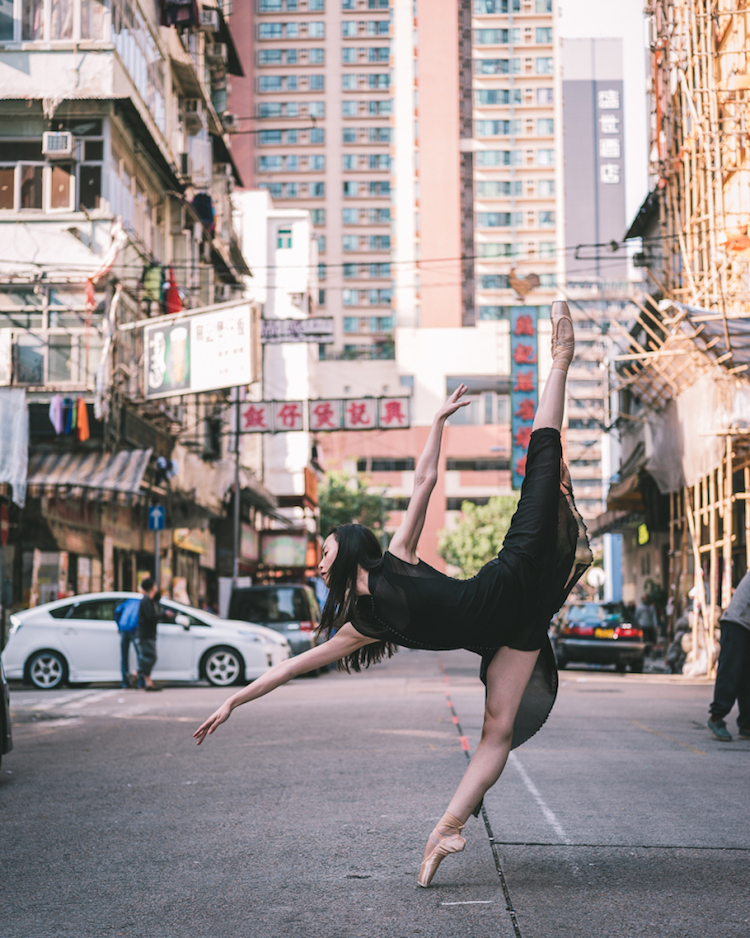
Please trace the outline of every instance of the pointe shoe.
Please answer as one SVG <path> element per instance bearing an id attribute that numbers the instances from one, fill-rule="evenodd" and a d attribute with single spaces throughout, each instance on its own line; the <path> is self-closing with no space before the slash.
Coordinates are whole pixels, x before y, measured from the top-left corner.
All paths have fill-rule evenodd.
<path id="1" fill-rule="evenodd" d="M 457 818 L 447 812 L 441 819 L 429 837 L 424 859 L 422 862 L 418 879 L 418 885 L 425 888 L 429 886 L 441 862 L 448 854 L 460 852 L 465 848 L 465 840 L 460 834 L 464 827 Z M 428 853 L 430 845 L 435 848 Z"/>
<path id="2" fill-rule="evenodd" d="M 567 369 L 572 360 L 575 348 L 575 339 L 572 319 L 567 302 L 557 301 L 552 304 L 551 312 L 552 332 L 552 343 L 551 350 L 553 362 L 553 367 Z"/>

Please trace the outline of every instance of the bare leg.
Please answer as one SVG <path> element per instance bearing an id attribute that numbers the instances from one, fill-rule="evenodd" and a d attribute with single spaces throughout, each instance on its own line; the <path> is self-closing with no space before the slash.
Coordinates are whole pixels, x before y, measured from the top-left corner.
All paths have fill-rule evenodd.
<path id="1" fill-rule="evenodd" d="M 514 722 L 523 695 L 534 668 L 539 651 L 522 651 L 501 646 L 491 661 L 487 675 L 487 694 L 481 740 L 445 813 L 431 835 L 426 847 L 419 882 L 423 886 L 428 886 L 439 862 L 442 858 L 428 862 L 430 857 L 445 844 L 445 852 L 457 852 L 464 848 L 460 832 L 466 820 L 482 799 L 487 790 L 497 781 L 506 763 L 511 746 Z"/>
<path id="2" fill-rule="evenodd" d="M 566 302 L 554 302 L 551 310 L 553 330 L 552 345 L 553 364 L 537 409 L 532 429 L 551 428 L 561 430 L 565 403 L 565 387 L 568 368 L 573 356 L 575 344 L 572 320 Z"/>

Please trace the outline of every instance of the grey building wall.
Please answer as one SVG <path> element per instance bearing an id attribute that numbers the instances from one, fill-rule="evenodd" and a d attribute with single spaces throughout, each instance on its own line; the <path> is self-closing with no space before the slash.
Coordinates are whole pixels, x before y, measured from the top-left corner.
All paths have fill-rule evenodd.
<path id="1" fill-rule="evenodd" d="M 625 195 L 624 124 L 622 65 L 622 39 L 566 39 L 562 41 L 565 238 L 566 246 L 605 244 L 622 239 L 627 227 Z M 579 251 L 580 258 L 576 259 L 574 250 L 566 251 L 566 273 L 568 281 L 610 281 L 627 279 L 627 256 L 622 248 L 614 252 L 607 247 L 588 247 Z"/>

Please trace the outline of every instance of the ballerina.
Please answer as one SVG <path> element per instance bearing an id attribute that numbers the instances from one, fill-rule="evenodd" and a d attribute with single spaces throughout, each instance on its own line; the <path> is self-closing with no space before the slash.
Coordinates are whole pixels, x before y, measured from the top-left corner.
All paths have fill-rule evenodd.
<path id="1" fill-rule="evenodd" d="M 563 462 L 560 435 L 564 410 L 566 377 L 575 346 L 572 320 L 566 303 L 557 302 L 552 305 L 552 366 L 534 419 L 520 500 L 500 553 L 470 580 L 454 580 L 419 560 L 417 548 L 431 494 L 435 486 L 443 428 L 448 417 L 470 402 L 462 400 L 468 388 L 461 384 L 437 412 L 415 474 L 414 491 L 404 519 L 384 555 L 373 532 L 358 523 L 339 526 L 325 539 L 319 570 L 330 591 L 319 627 L 329 640 L 272 668 L 263 676 L 232 696 L 193 733 L 199 745 L 227 719 L 235 708 L 269 693 L 293 678 L 338 660 L 343 669 L 357 671 L 392 654 L 397 645 L 436 650 L 464 648 L 482 655 L 480 675 L 487 691 L 481 739 L 452 799 L 428 840 L 418 879 L 419 886 L 428 887 L 443 857 L 464 849 L 463 828 L 469 816 L 478 813 L 485 794 L 499 778 L 511 749 L 529 738 L 545 722 L 557 693 L 557 673 L 547 631 L 550 620 L 592 559 L 582 522 L 574 507 L 568 471 Z"/>

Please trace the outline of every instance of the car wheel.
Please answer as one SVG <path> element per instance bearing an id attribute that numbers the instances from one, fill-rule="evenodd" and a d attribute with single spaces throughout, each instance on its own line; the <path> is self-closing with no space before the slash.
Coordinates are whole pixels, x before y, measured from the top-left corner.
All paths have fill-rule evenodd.
<path id="1" fill-rule="evenodd" d="M 68 668 L 66 660 L 60 653 L 53 651 L 41 651 L 33 655 L 28 661 L 25 668 L 27 681 L 39 689 L 56 689 L 68 681 Z"/>
<path id="2" fill-rule="evenodd" d="M 642 673 L 644 668 L 644 658 L 641 658 L 631 663 L 631 671 L 634 673 Z"/>
<path id="3" fill-rule="evenodd" d="M 244 676 L 245 666 L 241 655 L 234 649 L 224 646 L 220 646 L 209 651 L 204 659 L 202 669 L 204 675 L 208 682 L 214 686 L 226 687 L 240 682 L 244 683 Z"/>

